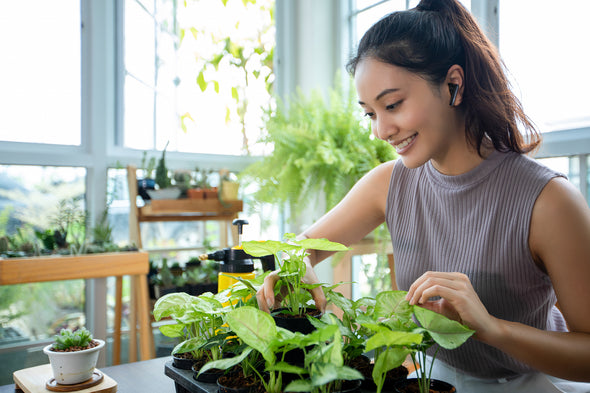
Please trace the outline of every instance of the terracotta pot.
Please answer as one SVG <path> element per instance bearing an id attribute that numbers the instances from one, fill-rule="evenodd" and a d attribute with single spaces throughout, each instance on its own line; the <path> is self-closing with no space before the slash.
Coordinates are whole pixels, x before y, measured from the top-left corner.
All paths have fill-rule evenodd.
<path id="1" fill-rule="evenodd" d="M 204 198 L 207 199 L 218 199 L 218 188 L 216 187 L 211 187 L 213 188 L 205 189 L 204 192 Z"/>
<path id="2" fill-rule="evenodd" d="M 187 189 L 186 193 L 188 198 L 195 199 L 204 199 L 204 190 L 199 188 L 189 188 L 191 189 Z"/>

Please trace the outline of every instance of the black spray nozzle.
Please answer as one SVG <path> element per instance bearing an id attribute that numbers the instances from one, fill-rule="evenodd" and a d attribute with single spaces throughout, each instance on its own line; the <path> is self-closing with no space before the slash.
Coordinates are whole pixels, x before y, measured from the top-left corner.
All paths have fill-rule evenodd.
<path id="1" fill-rule="evenodd" d="M 264 271 L 271 271 L 275 270 L 275 258 L 273 254 L 263 256 L 259 258 L 253 257 L 245 252 L 243 249 L 226 248 L 207 254 L 203 254 L 199 256 L 200 261 L 209 260 L 222 262 L 221 266 L 222 270 L 227 269 L 234 269 L 229 265 L 244 265 L 249 266 L 244 269 L 249 269 L 253 264 L 252 259 L 260 259 Z"/>
<path id="2" fill-rule="evenodd" d="M 237 226 L 238 232 L 238 246 L 241 246 L 242 242 L 243 225 L 246 225 L 250 223 L 247 220 L 243 219 L 234 219 L 232 223 L 232 225 L 233 225 Z"/>

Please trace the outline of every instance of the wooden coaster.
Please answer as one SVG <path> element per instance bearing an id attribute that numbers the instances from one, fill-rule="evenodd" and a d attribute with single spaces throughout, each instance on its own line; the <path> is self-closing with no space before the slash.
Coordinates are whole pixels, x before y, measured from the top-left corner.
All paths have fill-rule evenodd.
<path id="1" fill-rule="evenodd" d="M 53 377 L 53 373 L 50 364 L 47 364 L 20 370 L 14 372 L 13 377 L 16 387 L 20 388 L 25 393 L 49 393 L 50 390 L 61 392 L 73 391 L 75 390 L 59 390 L 49 389 L 48 385 Z M 79 384 L 75 385 L 58 385 L 61 387 L 76 387 L 76 392 L 81 393 L 113 393 L 117 392 L 117 383 L 105 373 L 95 369 L 95 372 L 99 372 L 102 376 L 102 380 L 93 386 L 79 387 Z M 92 377 L 95 378 L 96 374 Z"/>
<path id="2" fill-rule="evenodd" d="M 103 373 L 95 369 L 91 378 L 85 381 L 76 384 L 66 385 L 57 383 L 53 376 L 46 384 L 46 389 L 57 392 L 69 392 L 76 391 L 84 389 L 89 388 L 98 384 L 104 379 Z"/>

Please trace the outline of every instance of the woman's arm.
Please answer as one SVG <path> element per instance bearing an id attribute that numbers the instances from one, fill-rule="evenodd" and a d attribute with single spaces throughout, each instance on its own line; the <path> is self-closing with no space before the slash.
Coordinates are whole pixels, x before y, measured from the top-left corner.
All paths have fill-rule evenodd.
<path id="1" fill-rule="evenodd" d="M 395 162 L 391 161 L 380 165 L 369 172 L 355 185 L 342 201 L 301 234 L 298 238 L 325 238 L 331 241 L 341 243 L 348 246 L 359 241 L 384 221 L 386 201 L 392 169 Z M 274 288 L 279 278 L 274 271 L 266 277 L 263 285 L 257 293 L 257 298 L 260 309 L 267 311 L 275 305 Z M 317 284 L 318 280 L 312 267 L 333 253 L 309 250 L 310 255 L 306 260 L 308 267 L 304 282 Z M 324 309 L 326 301 L 321 288 L 317 288 L 311 292 L 318 309 Z"/>
<path id="2" fill-rule="evenodd" d="M 590 381 L 590 210 L 582 196 L 572 185 L 562 178 L 555 178 L 548 183 L 539 196 L 533 209 L 529 239 L 529 244 L 532 254 L 540 268 L 546 271 L 551 279 L 559 304 L 570 330 L 568 333 L 543 331 L 523 324 L 498 319 L 490 315 L 480 301 L 466 276 L 459 273 L 447 273 L 429 272 L 420 277 L 410 288 L 408 299 L 412 304 L 427 304 L 428 299 L 434 296 L 441 296 L 445 301 L 428 304 L 428 307 L 460 320 L 476 331 L 476 338 L 547 374 L 570 380 Z"/>

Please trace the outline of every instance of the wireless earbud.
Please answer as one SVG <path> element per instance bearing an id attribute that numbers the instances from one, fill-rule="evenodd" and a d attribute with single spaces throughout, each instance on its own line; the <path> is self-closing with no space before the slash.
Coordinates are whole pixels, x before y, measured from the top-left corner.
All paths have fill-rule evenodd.
<path id="1" fill-rule="evenodd" d="M 459 87 L 459 85 L 458 84 L 450 83 L 449 84 L 448 83 L 450 95 L 451 95 L 450 106 L 454 106 L 458 91 Z"/>

